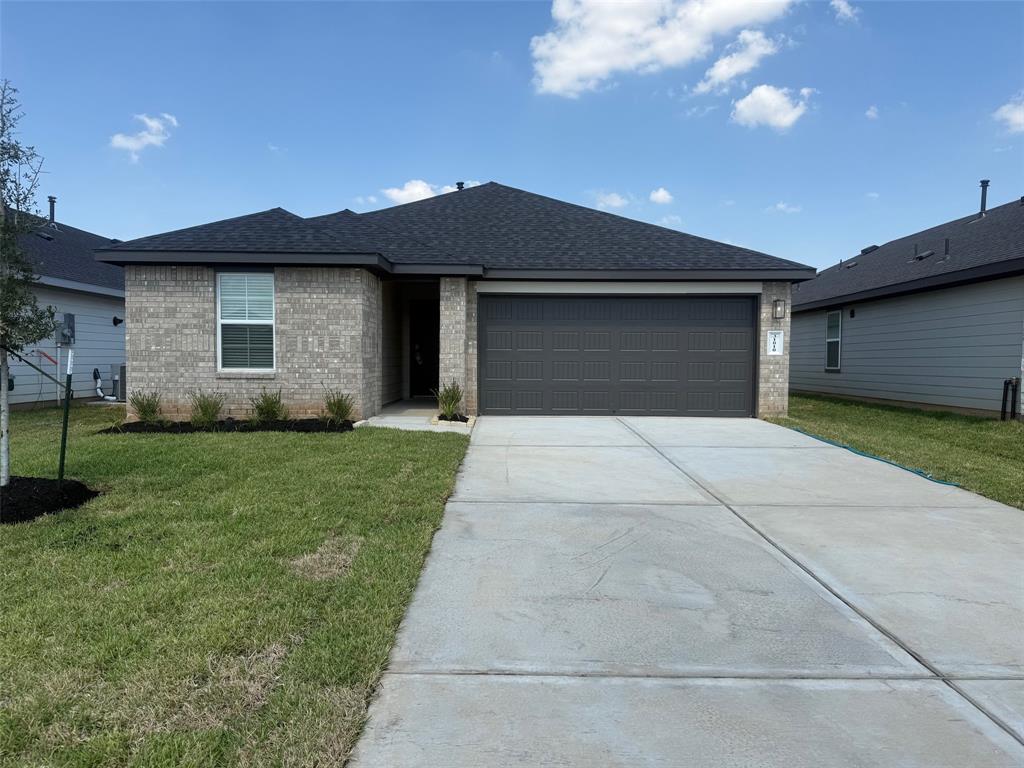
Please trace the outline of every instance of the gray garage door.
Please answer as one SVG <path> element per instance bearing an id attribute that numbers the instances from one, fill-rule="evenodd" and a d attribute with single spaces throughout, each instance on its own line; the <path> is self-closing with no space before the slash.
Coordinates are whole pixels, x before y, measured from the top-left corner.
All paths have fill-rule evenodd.
<path id="1" fill-rule="evenodd" d="M 479 295 L 480 411 L 485 414 L 590 414 L 746 416 L 752 415 L 755 369 L 755 299 L 751 297 L 559 296 Z"/>

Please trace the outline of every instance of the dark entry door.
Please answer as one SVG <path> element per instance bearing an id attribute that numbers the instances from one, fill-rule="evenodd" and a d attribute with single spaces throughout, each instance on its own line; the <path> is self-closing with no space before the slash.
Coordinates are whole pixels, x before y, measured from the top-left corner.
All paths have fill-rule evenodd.
<path id="1" fill-rule="evenodd" d="M 410 393 L 411 397 L 431 396 L 433 390 L 438 389 L 439 363 L 439 309 L 437 300 L 431 301 L 410 301 L 409 312 L 409 371 Z"/>
<path id="2" fill-rule="evenodd" d="M 754 297 L 716 296 L 669 297 L 653 296 L 479 295 L 480 407 L 484 414 L 592 414 L 750 416 L 754 409 L 756 303 Z"/>

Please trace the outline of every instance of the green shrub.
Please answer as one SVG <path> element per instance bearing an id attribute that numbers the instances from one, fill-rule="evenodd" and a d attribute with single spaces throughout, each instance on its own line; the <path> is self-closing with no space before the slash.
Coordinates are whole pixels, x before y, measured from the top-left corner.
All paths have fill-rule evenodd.
<path id="1" fill-rule="evenodd" d="M 219 392 L 205 393 L 199 391 L 190 392 L 188 396 L 191 404 L 191 422 L 194 426 L 202 428 L 213 428 L 217 422 L 226 400 L 225 395 Z"/>
<path id="2" fill-rule="evenodd" d="M 159 391 L 149 391 L 135 390 L 129 396 L 128 400 L 131 407 L 140 421 L 149 424 L 163 422 L 161 395 Z"/>
<path id="3" fill-rule="evenodd" d="M 264 388 L 259 395 L 250 399 L 254 422 L 284 421 L 289 419 L 289 412 L 283 401 L 281 388 L 274 392 L 269 392 Z"/>
<path id="4" fill-rule="evenodd" d="M 328 388 L 324 386 L 325 391 L 324 398 L 325 408 L 328 414 L 327 421 L 333 423 L 341 423 L 350 419 L 354 408 L 354 401 L 351 395 L 342 391 Z"/>
<path id="5" fill-rule="evenodd" d="M 437 399 L 439 411 L 442 416 L 449 420 L 458 415 L 463 398 L 463 391 L 460 385 L 454 380 L 443 387 L 440 391 L 434 390 L 433 393 Z"/>

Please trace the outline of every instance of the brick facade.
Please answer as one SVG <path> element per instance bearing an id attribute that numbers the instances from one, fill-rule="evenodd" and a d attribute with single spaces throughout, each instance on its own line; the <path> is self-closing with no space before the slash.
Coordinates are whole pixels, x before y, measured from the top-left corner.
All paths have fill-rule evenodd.
<path id="1" fill-rule="evenodd" d="M 187 418 L 190 410 L 187 394 L 191 391 L 220 392 L 227 396 L 225 415 L 248 417 L 249 399 L 263 389 L 281 389 L 294 417 L 322 414 L 324 386 L 349 392 L 355 398 L 358 417 L 376 414 L 381 408 L 380 332 L 381 280 L 362 269 L 323 267 L 310 268 L 284 267 L 275 268 L 275 371 L 264 373 L 227 372 L 217 370 L 216 273 L 211 267 L 183 266 L 129 265 L 125 271 L 127 383 L 130 390 L 157 390 L 163 395 L 164 412 L 171 418 Z"/>
<path id="2" fill-rule="evenodd" d="M 455 379 L 464 390 L 463 410 L 468 415 L 476 415 L 478 406 L 477 383 L 477 299 L 474 282 L 462 277 L 441 277 L 440 282 L 439 307 L 440 315 L 440 345 L 439 378 L 441 387 Z"/>
<path id="3" fill-rule="evenodd" d="M 787 282 L 764 282 L 762 289 L 759 328 L 759 351 L 758 417 L 787 415 L 788 411 L 789 377 L 789 369 L 791 342 L 790 327 L 791 305 L 791 284 Z M 770 356 L 766 352 L 768 330 L 783 330 L 783 354 Z M 786 317 L 782 320 L 773 318 L 773 301 L 780 298 L 786 302 Z"/>

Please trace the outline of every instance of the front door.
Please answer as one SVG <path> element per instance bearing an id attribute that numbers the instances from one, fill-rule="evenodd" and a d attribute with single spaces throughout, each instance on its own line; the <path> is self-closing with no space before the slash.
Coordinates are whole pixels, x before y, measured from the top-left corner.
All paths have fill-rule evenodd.
<path id="1" fill-rule="evenodd" d="M 410 395 L 414 397 L 429 397 L 438 388 L 439 366 L 439 306 L 437 301 L 412 300 L 409 307 Z"/>

